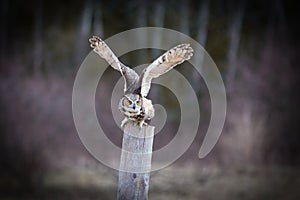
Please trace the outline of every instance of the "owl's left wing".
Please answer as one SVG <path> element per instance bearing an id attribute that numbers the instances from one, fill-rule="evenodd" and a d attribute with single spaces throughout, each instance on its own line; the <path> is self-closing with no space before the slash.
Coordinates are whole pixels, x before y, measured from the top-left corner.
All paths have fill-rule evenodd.
<path id="1" fill-rule="evenodd" d="M 125 80 L 124 91 L 124 93 L 133 85 L 139 80 L 139 77 L 137 73 L 132 69 L 126 66 L 122 63 L 121 63 L 117 57 L 105 42 L 97 36 L 93 36 L 93 37 L 89 39 L 90 45 L 93 49 L 99 56 L 103 58 L 115 69 L 121 72 L 121 73 Z"/>
<path id="2" fill-rule="evenodd" d="M 146 97 L 149 92 L 151 86 L 151 82 L 152 78 L 156 78 L 172 69 L 174 67 L 191 58 L 193 54 L 193 50 L 190 46 L 190 44 L 181 44 L 179 45 L 174 47 L 166 52 L 161 56 L 158 58 L 151 64 L 145 69 L 143 71 L 140 77 L 140 92 L 143 97 Z"/>
<path id="3" fill-rule="evenodd" d="M 121 63 L 119 60 L 106 43 L 101 39 L 97 36 L 93 36 L 93 37 L 89 39 L 90 45 L 93 49 L 99 56 L 103 58 L 115 69 L 121 72 Z"/>

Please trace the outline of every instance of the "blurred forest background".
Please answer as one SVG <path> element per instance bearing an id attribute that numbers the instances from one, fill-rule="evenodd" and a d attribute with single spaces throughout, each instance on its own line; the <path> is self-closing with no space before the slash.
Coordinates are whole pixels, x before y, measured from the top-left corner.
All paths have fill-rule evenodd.
<path id="1" fill-rule="evenodd" d="M 97 161 L 86 151 L 77 134 L 72 117 L 72 88 L 76 73 L 85 57 L 90 51 L 88 38 L 93 35 L 97 35 L 104 39 L 123 31 L 139 27 L 152 26 L 170 28 L 189 35 L 203 45 L 216 63 L 226 85 L 228 105 L 225 126 L 220 139 L 214 149 L 206 158 L 199 160 L 197 154 L 210 119 L 210 101 L 207 89 L 201 77 L 193 72 L 191 65 L 186 63 L 176 69 L 189 79 L 199 98 L 201 113 L 200 127 L 195 141 L 185 154 L 172 166 L 151 174 L 150 185 L 150 199 L 300 199 L 300 172 L 299 97 L 299 22 L 297 16 L 298 9 L 292 1 L 228 0 L 171 1 L 145 0 L 124 1 L 68 0 L 61 1 L 39 0 L 33 1 L 1 0 L 0 101 L 0 199 L 116 199 L 117 187 L 117 172 L 106 167 Z M 108 68 L 100 82 L 96 100 L 99 119 L 110 139 L 117 145 L 121 146 L 122 132 L 115 126 L 109 106 L 112 86 L 120 77 L 120 73 Z M 128 53 L 120 58 L 126 65 L 133 66 L 153 61 L 162 51 L 150 51 L 146 49 Z M 154 148 L 160 148 L 172 139 L 177 129 L 178 117 L 169 113 L 170 118 L 160 134 L 156 136 Z M 172 94 L 161 96 L 165 89 L 154 85 L 150 95 L 155 103 L 160 102 L 172 112 L 178 105 L 172 101 Z"/>

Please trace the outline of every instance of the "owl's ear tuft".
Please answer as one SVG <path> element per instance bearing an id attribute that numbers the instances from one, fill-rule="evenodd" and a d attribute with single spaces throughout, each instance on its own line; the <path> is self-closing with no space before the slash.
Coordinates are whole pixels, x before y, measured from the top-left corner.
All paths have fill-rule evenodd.
<path id="1" fill-rule="evenodd" d="M 141 86 L 139 87 L 135 90 L 134 91 L 133 93 L 135 94 L 139 94 L 137 95 L 141 96 Z"/>

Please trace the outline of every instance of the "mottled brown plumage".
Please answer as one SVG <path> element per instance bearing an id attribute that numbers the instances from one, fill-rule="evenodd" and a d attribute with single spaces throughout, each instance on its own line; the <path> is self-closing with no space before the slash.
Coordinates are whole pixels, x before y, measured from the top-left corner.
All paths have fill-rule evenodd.
<path id="1" fill-rule="evenodd" d="M 146 125 L 145 120 L 149 120 L 154 117 L 154 109 L 151 101 L 145 97 L 148 95 L 151 85 L 151 80 L 158 77 L 163 74 L 167 72 L 177 65 L 180 64 L 186 60 L 189 60 L 192 56 L 193 50 L 189 44 L 181 44 L 172 48 L 166 52 L 146 68 L 143 71 L 140 76 L 132 69 L 128 67 L 121 63 L 112 51 L 103 40 L 96 36 L 89 39 L 90 45 L 93 49 L 99 56 L 103 58 L 116 70 L 120 71 L 125 80 L 124 91 L 124 97 L 120 100 L 119 107 L 120 112 L 124 115 L 125 118 L 122 122 L 121 127 L 123 128 L 129 120 L 136 122 L 141 126 Z"/>

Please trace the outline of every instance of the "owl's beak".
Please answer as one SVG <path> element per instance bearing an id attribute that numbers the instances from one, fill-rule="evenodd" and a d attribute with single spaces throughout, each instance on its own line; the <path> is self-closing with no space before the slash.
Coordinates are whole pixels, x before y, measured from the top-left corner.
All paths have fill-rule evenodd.
<path id="1" fill-rule="evenodd" d="M 137 105 L 133 104 L 133 108 L 135 111 L 136 106 Z"/>

